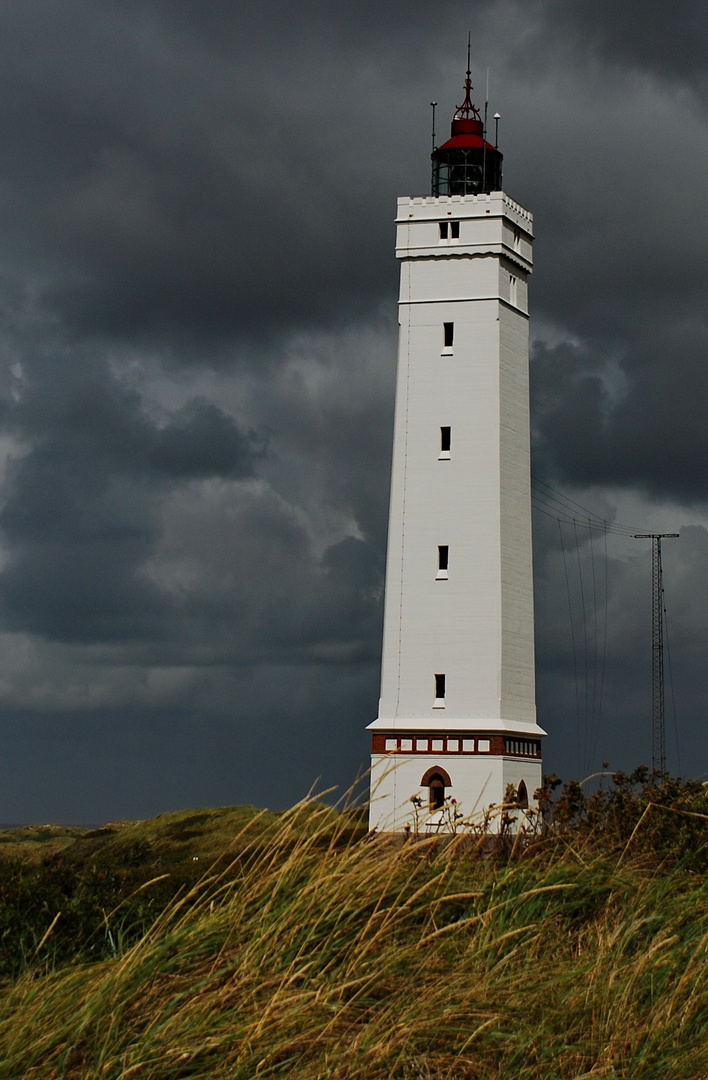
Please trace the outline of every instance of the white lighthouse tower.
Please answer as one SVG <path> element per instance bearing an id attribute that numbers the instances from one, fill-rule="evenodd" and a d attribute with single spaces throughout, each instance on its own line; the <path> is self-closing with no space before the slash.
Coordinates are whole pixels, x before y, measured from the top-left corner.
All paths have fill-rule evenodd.
<path id="1" fill-rule="evenodd" d="M 493 804 L 500 806 L 512 784 L 520 805 L 527 805 L 541 781 L 541 728 L 536 724 L 530 481 L 527 282 L 532 269 L 532 215 L 501 191 L 501 153 L 484 139 L 483 123 L 472 101 L 469 62 L 463 103 L 454 114 L 451 139 L 433 152 L 433 196 L 398 199 L 396 255 L 401 259 L 400 328 L 386 583 L 380 716 L 369 727 L 373 737 L 370 825 L 384 831 L 400 831 L 411 821 L 414 798 L 432 822 L 443 819 L 447 805 L 472 821 Z"/>

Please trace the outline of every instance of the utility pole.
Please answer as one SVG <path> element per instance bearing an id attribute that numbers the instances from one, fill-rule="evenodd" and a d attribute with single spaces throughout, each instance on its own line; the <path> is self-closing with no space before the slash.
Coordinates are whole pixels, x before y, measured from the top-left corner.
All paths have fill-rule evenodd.
<path id="1" fill-rule="evenodd" d="M 655 534 L 635 534 L 634 539 L 652 539 L 652 769 L 654 774 L 663 775 L 666 771 L 665 730 L 663 640 L 663 599 L 661 545 L 661 540 L 665 538 L 678 538 L 679 534 Z"/>

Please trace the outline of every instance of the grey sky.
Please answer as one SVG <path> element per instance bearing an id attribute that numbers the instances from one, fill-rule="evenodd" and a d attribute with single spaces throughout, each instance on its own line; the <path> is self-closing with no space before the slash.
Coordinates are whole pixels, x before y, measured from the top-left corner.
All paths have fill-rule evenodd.
<path id="1" fill-rule="evenodd" d="M 705 5 L 656 3 L 543 0 L 434 4 L 266 2 L 249 9 L 230 1 L 0 2 L 0 657 L 0 820 L 99 820 L 191 805 L 250 801 L 278 808 L 304 794 L 312 783 L 347 785 L 368 755 L 364 727 L 376 714 L 395 359 L 397 278 L 392 227 L 396 195 L 428 193 L 430 100 L 437 100 L 440 132 L 461 100 L 467 30 L 471 29 L 474 97 L 481 104 L 488 65 L 492 111 L 499 110 L 506 190 L 535 214 L 538 239 L 532 291 L 534 472 L 598 514 L 645 530 L 689 527 L 664 555 L 681 767 L 693 775 L 708 773 L 708 736 L 704 729 L 708 559 L 705 288 L 708 245 L 704 206 L 708 164 Z M 539 717 L 549 731 L 546 765 L 569 777 L 602 761 L 627 768 L 649 759 L 649 544 L 587 535 L 538 515 L 536 535 Z M 668 762 L 679 768 L 671 720 Z"/>

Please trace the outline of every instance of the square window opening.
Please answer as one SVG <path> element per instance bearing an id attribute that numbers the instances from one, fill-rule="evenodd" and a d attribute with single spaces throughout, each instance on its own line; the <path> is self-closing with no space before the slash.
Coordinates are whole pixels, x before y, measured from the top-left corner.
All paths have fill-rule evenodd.
<path id="1" fill-rule="evenodd" d="M 452 348 L 454 339 L 454 323 L 450 322 L 445 322 L 443 325 L 443 343 L 445 348 Z"/>

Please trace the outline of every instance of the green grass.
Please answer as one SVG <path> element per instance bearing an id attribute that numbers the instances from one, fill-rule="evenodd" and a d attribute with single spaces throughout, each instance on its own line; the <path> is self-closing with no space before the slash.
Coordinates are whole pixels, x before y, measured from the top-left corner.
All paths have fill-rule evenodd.
<path id="1" fill-rule="evenodd" d="M 145 822 L 120 822 L 92 831 L 56 826 L 46 826 L 0 831 L 0 979 L 16 977 L 29 967 L 57 967 L 79 960 L 97 960 L 117 955 L 140 939 L 171 901 L 191 888 L 245 824 L 250 823 L 251 843 L 259 832 L 267 832 L 279 818 L 247 806 L 185 811 L 163 815 Z M 38 950 L 50 926 L 53 931 Z"/>
<path id="2" fill-rule="evenodd" d="M 679 820 L 672 808 L 638 806 L 628 836 L 569 825 L 534 843 L 490 848 L 465 836 L 398 843 L 363 838 L 355 816 L 312 803 L 281 815 L 243 814 L 230 851 L 167 903 L 140 937 L 111 958 L 47 969 L 42 962 L 62 917 L 21 976 L 0 990 L 0 1078 L 139 1080 L 283 1077 L 341 1080 L 543 1080 L 615 1077 L 687 1080 L 708 1075 L 708 885 L 701 865 L 680 848 L 654 821 Z M 177 822 L 157 819 L 131 840 L 166 845 L 166 827 L 180 833 L 179 844 L 196 843 L 200 825 L 187 814 Z M 688 845 L 697 856 L 704 841 L 694 830 Z M 707 821 L 695 808 L 694 829 Z M 143 883 L 141 896 L 157 886 Z"/>
<path id="3" fill-rule="evenodd" d="M 149 853 L 152 859 L 164 858 L 172 864 L 190 858 L 213 858 L 220 855 L 244 823 L 258 816 L 261 827 L 276 819 L 276 815 L 264 814 L 251 806 L 232 806 L 214 809 L 204 808 L 165 813 L 145 821 L 126 821 L 112 822 L 98 829 L 88 830 L 75 826 L 45 825 L 24 826 L 0 831 L 0 861 L 15 858 L 34 863 L 46 859 L 48 855 L 61 853 L 64 859 L 77 863 L 99 857 L 105 861 L 115 863 L 125 859 L 136 846 Z"/>

